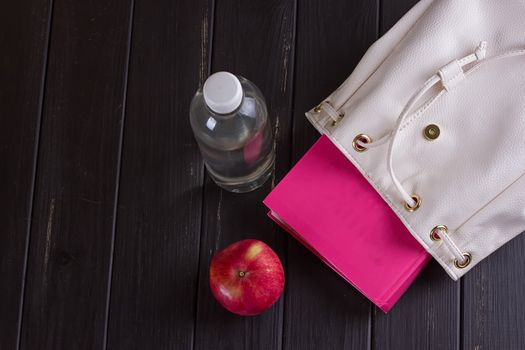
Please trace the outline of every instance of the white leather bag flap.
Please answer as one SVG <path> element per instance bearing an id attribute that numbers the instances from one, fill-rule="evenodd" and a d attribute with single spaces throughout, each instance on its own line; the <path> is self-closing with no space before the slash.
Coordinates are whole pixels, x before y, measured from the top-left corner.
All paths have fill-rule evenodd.
<path id="1" fill-rule="evenodd" d="M 453 279 L 457 279 L 484 258 L 525 229 L 525 40 L 525 0 L 422 0 L 384 36 L 371 47 L 350 77 L 317 107 L 306 113 L 307 117 L 320 132 L 327 135 L 356 166 L 397 214 L 412 234 L 444 268 Z"/>

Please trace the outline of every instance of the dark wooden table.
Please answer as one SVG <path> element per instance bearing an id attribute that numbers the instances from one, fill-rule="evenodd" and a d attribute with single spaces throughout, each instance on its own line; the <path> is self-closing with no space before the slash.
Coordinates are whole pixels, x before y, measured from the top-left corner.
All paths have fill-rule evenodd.
<path id="1" fill-rule="evenodd" d="M 0 350 L 8 349 L 397 349 L 525 349 L 525 237 L 519 237 L 488 258 L 456 284 L 434 262 L 429 265 L 388 316 L 382 313 L 349 285 L 268 219 L 261 200 L 318 137 L 302 114 L 338 86 L 349 75 L 367 48 L 411 7 L 416 0 L 98 0 L 16 0 L 4 2 L 0 14 L 0 278 Z M 212 71 L 227 70 L 248 77 L 260 87 L 267 100 L 276 138 L 277 159 L 274 176 L 262 189 L 241 196 L 222 191 L 208 178 L 188 124 L 188 107 L 193 93 Z M 236 240 L 251 237 L 264 240 L 277 251 L 286 268 L 286 291 L 275 306 L 258 317 L 240 318 L 222 309 L 210 294 L 207 276 L 210 257 L 219 249 Z"/>

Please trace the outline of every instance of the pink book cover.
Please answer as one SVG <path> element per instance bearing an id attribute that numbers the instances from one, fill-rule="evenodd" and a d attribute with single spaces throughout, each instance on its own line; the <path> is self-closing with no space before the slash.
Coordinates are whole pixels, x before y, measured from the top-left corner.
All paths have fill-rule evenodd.
<path id="1" fill-rule="evenodd" d="M 411 235 L 397 216 L 357 169 L 337 148 L 326 136 L 322 136 L 263 201 L 270 210 L 268 215 L 277 223 L 300 241 L 382 310 L 387 313 L 402 295 L 430 259 L 430 255 L 424 249 Z"/>

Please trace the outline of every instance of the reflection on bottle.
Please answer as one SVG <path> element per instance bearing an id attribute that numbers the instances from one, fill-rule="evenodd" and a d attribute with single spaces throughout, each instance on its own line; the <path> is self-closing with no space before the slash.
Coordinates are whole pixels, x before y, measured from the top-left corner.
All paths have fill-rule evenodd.
<path id="1" fill-rule="evenodd" d="M 259 158 L 261 153 L 263 142 L 263 130 L 260 130 L 254 137 L 254 138 L 247 143 L 244 147 L 243 153 L 245 162 L 249 165 L 253 165 Z"/>

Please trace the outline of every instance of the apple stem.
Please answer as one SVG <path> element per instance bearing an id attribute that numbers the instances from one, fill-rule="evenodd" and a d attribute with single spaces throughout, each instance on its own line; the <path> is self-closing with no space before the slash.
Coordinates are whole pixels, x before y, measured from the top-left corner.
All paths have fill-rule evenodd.
<path id="1" fill-rule="evenodd" d="M 243 271 L 239 271 L 239 277 L 244 277 L 246 273 Z"/>

